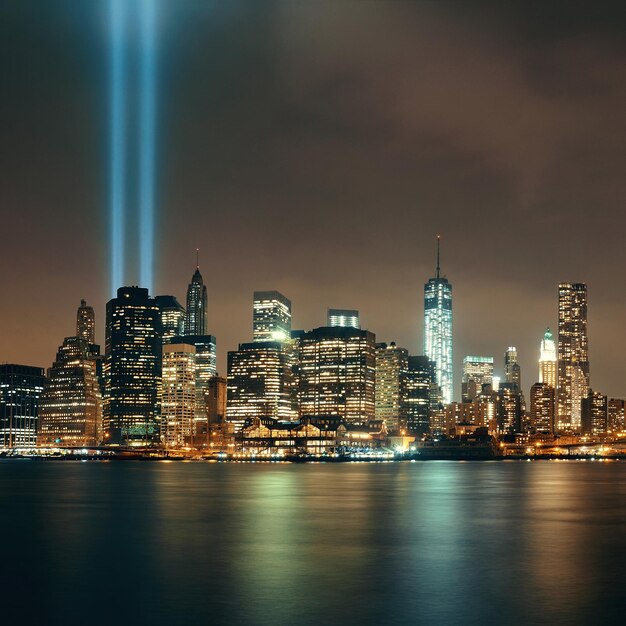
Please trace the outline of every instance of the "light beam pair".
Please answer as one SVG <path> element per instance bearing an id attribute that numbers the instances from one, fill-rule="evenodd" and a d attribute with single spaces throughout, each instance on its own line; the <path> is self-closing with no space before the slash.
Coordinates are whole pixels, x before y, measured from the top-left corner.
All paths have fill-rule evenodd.
<path id="1" fill-rule="evenodd" d="M 110 217 L 111 293 L 114 298 L 117 288 L 126 284 L 126 261 L 125 254 L 126 224 L 127 149 L 127 67 L 128 9 L 133 3 L 128 0 L 109 0 L 109 14 L 111 34 L 110 57 L 111 70 L 110 79 Z M 155 0 L 137 0 L 139 15 L 139 88 L 139 155 L 138 178 L 139 214 L 139 275 L 141 286 L 153 290 L 155 196 L 155 165 L 156 75 Z"/>

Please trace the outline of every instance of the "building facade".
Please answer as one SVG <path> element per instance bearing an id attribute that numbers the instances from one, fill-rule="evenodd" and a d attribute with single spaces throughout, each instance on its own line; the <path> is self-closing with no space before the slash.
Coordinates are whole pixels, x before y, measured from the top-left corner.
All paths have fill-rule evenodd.
<path id="1" fill-rule="evenodd" d="M 140 446 L 159 443 L 159 389 L 161 381 L 162 351 L 161 322 L 161 312 L 155 300 L 149 297 L 147 289 L 136 287 L 123 287 L 117 290 L 117 297 L 109 301 L 106 308 L 106 341 L 104 367 L 104 379 L 105 383 L 104 406 L 105 444 Z"/>
<path id="2" fill-rule="evenodd" d="M 463 360 L 462 389 L 462 394 L 463 402 L 471 402 L 481 393 L 483 385 L 493 385 L 494 360 L 493 357 L 477 356 L 466 356 Z"/>
<path id="3" fill-rule="evenodd" d="M 87 305 L 86 300 L 81 300 L 81 304 L 77 311 L 77 318 L 76 322 L 77 332 L 76 336 L 80 338 L 87 344 L 95 344 L 95 313 L 93 307 Z"/>
<path id="4" fill-rule="evenodd" d="M 97 358 L 93 350 L 94 344 L 90 344 L 84 339 L 85 334 L 81 332 L 81 336 L 66 338 L 58 350 L 55 361 L 49 370 L 41 398 L 39 413 L 39 430 L 37 440 L 39 446 L 48 447 L 92 447 L 100 444 L 103 436 L 102 398 L 97 370 Z M 78 332 L 81 328 L 80 310 L 79 308 Z"/>
<path id="5" fill-rule="evenodd" d="M 187 335 L 205 335 L 207 327 L 207 290 L 198 266 L 196 269 L 188 286 L 186 301 L 186 313 L 184 327 L 184 333 Z"/>
<path id="6" fill-rule="evenodd" d="M 297 411 L 292 402 L 290 378 L 291 374 L 286 355 L 281 342 L 253 342 L 238 345 L 240 350 L 228 352 L 227 402 L 226 415 L 228 422 L 233 424 L 236 430 L 240 430 L 246 420 L 254 418 L 271 418 L 279 420 L 292 420 L 297 418 Z"/>
<path id="7" fill-rule="evenodd" d="M 530 401 L 531 421 L 532 427 L 538 431 L 553 433 L 555 424 L 555 388 L 547 383 L 543 382 L 538 382 L 531 387 L 530 394 Z"/>
<path id="8" fill-rule="evenodd" d="M 438 240 L 436 277 L 430 279 L 424 286 L 424 355 L 436 363 L 436 379 L 441 391 L 443 402 L 447 404 L 453 401 L 453 351 L 452 328 L 452 286 L 445 277 L 441 277 L 439 257 L 439 237 Z"/>
<path id="9" fill-rule="evenodd" d="M 162 339 L 164 344 L 169 343 L 175 337 L 184 334 L 185 316 L 185 308 L 180 304 L 175 296 L 167 295 L 154 296 L 161 313 Z"/>
<path id="10" fill-rule="evenodd" d="M 300 415 L 305 417 L 326 415 L 340 417 L 349 423 L 365 423 L 375 419 L 375 394 L 376 360 L 375 335 L 369 331 L 348 327 L 322 327 L 303 333 L 299 338 L 299 395 Z"/>
<path id="11" fill-rule="evenodd" d="M 253 295 L 253 342 L 285 342 L 290 339 L 292 326 L 291 301 L 278 291 L 255 291 Z"/>
<path id="12" fill-rule="evenodd" d="M 582 400 L 588 396 L 589 386 L 589 367 L 587 325 L 587 286 L 581 283 L 559 283 L 558 351 L 557 390 L 557 429 L 563 431 L 580 432 L 582 419 Z"/>
<path id="13" fill-rule="evenodd" d="M 402 395 L 401 402 L 403 415 L 406 420 L 406 429 L 408 433 L 418 436 L 427 433 L 430 428 L 430 422 L 431 410 L 437 411 L 440 407 L 437 398 L 433 398 L 433 387 L 437 386 L 435 381 L 436 377 L 435 364 L 425 356 L 408 356 L 407 361 L 407 366 L 402 378 Z"/>
<path id="14" fill-rule="evenodd" d="M 583 434 L 592 436 L 605 435 L 608 430 L 608 401 L 607 396 L 589 389 L 587 397 L 582 399 L 581 416 L 581 430 Z"/>
<path id="15" fill-rule="evenodd" d="M 163 345 L 161 416 L 161 435 L 162 443 L 168 448 L 180 448 L 194 443 L 193 439 L 195 425 L 197 396 L 196 387 L 196 348 L 192 345 L 180 343 Z"/>
<path id="16" fill-rule="evenodd" d="M 360 328 L 359 310 L 332 309 L 329 308 L 327 312 L 327 327 L 345 327 Z"/>
<path id="17" fill-rule="evenodd" d="M 40 400 L 45 381 L 44 373 L 42 368 L 14 364 L 0 364 L 0 448 L 4 449 L 21 448 L 34 448 L 36 444 Z"/>
<path id="18" fill-rule="evenodd" d="M 505 352 L 504 362 L 505 382 L 515 386 L 520 393 L 522 389 L 521 382 L 521 369 L 518 360 L 517 347 L 511 346 Z"/>
<path id="19" fill-rule="evenodd" d="M 406 429 L 406 419 L 403 412 L 402 395 L 403 378 L 408 366 L 408 350 L 398 347 L 394 342 L 376 344 L 376 376 L 375 399 L 375 418 L 386 422 L 387 430 L 391 433 L 398 433 Z"/>
<path id="20" fill-rule="evenodd" d="M 541 342 L 540 347 L 539 372 L 539 382 L 544 383 L 556 389 L 557 383 L 557 356 L 556 345 L 549 327 L 545 333 Z"/>

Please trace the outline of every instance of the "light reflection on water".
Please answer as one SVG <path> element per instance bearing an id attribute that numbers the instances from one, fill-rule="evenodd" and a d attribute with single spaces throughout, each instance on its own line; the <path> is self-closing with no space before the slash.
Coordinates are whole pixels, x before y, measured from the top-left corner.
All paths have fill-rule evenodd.
<path id="1" fill-rule="evenodd" d="M 626 463 L 520 462 L 293 465 L 119 462 L 96 463 L 1 461 L 0 466 L 0 534 L 2 538 L 3 598 L 12 598 L 3 614 L 15 613 L 23 624 L 117 623 L 122 624 L 588 624 L 622 620 L 626 605 L 621 596 L 626 583 Z"/>

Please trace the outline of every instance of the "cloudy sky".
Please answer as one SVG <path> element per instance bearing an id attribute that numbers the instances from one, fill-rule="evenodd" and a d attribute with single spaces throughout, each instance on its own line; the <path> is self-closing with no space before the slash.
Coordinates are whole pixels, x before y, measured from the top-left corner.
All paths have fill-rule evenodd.
<path id="1" fill-rule="evenodd" d="M 507 345 L 519 347 L 525 391 L 537 378 L 538 345 L 546 326 L 556 327 L 558 281 L 588 282 L 592 387 L 614 396 L 626 396 L 626 278 L 626 215 L 626 18 L 619 2 L 416 2 L 387 0 L 161 1 L 159 7 L 157 292 L 184 297 L 199 246 L 202 272 L 209 289 L 209 330 L 217 336 L 222 372 L 226 351 L 251 337 L 251 302 L 253 289 L 279 289 L 293 301 L 294 328 L 324 325 L 326 307 L 359 308 L 363 324 L 382 341 L 394 340 L 419 355 L 422 341 L 423 284 L 434 272 L 436 234 L 442 235 L 442 269 L 454 286 L 455 385 L 460 395 L 460 364 L 465 354 L 493 355 L 500 370 Z M 104 305 L 109 296 L 108 189 L 108 31 L 106 2 L 0 0 L 0 125 L 0 203 L 2 230 L 0 249 L 0 361 L 49 366 L 63 337 L 72 334 L 75 308 L 84 297 L 97 308 L 99 341 L 104 341 Z M 129 177 L 133 178 L 135 125 L 130 125 Z M 131 60 L 138 43 L 131 27 L 127 44 Z M 128 195 L 129 212 L 135 214 L 136 198 L 131 184 Z M 129 88 L 129 109 L 137 98 L 133 79 Z M 138 274 L 129 266 L 126 283 L 136 283 Z M 131 258 L 136 247 L 136 235 L 127 242 Z"/>

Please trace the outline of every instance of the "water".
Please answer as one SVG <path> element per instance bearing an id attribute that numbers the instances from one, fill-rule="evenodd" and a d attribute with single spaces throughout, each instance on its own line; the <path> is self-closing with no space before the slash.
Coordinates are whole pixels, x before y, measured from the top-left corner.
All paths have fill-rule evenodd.
<path id="1" fill-rule="evenodd" d="M 626 584 L 626 462 L 448 462 L 318 465 L 170 463 L 156 462 L 44 462 L 0 461 L 1 622 L 7 624 L 294 624 L 591 624 L 624 622 Z"/>

